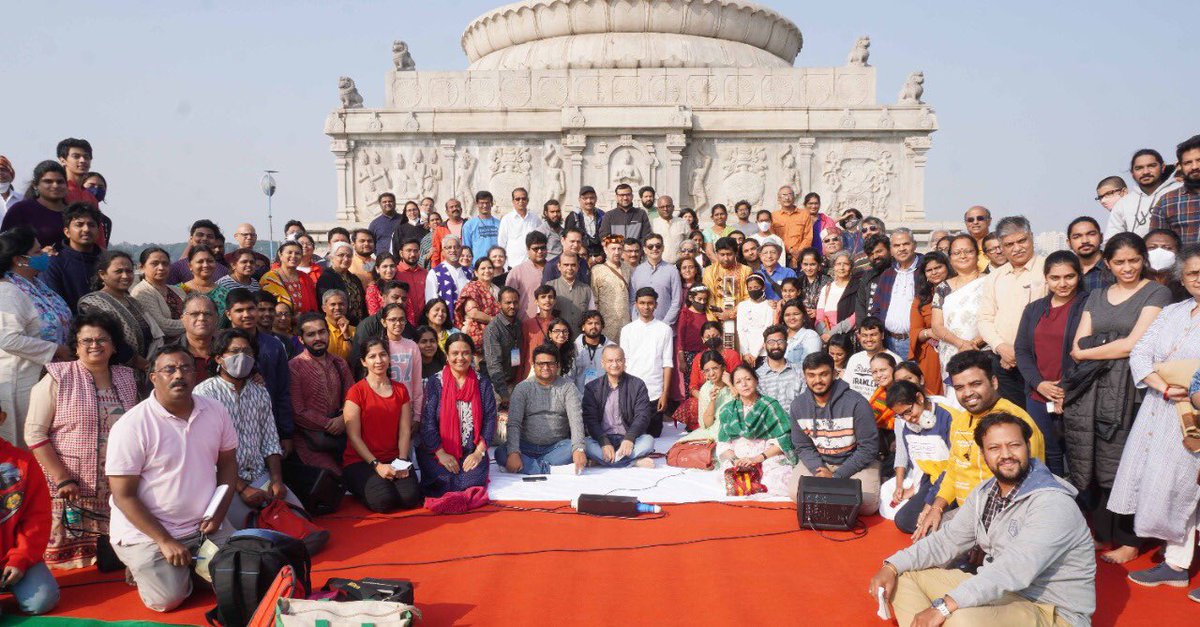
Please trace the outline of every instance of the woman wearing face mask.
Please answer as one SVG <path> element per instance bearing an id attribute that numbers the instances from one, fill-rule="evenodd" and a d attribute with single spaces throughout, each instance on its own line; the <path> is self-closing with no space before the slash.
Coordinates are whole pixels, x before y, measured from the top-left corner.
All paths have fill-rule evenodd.
<path id="1" fill-rule="evenodd" d="M 143 250 L 139 257 L 143 278 L 130 290 L 130 294 L 136 299 L 144 311 L 162 330 L 165 342 L 174 341 L 184 334 L 184 327 L 181 321 L 186 295 L 180 287 L 166 283 L 171 261 L 169 254 L 161 247 L 150 247 Z"/>
<path id="2" fill-rule="evenodd" d="M 897 380 L 887 388 L 886 403 L 896 418 L 896 450 L 893 464 L 895 476 L 881 486 L 880 515 L 894 519 L 897 528 L 910 535 L 916 530 L 919 516 L 923 509 L 932 503 L 944 478 L 949 458 L 949 437 L 952 415 L 948 409 L 932 400 L 920 386 L 909 381 Z"/>
<path id="3" fill-rule="evenodd" d="M 255 343 L 247 333 L 239 329 L 227 329 L 216 333 L 211 346 L 210 376 L 195 386 L 192 394 L 219 402 L 229 414 L 238 436 L 237 459 L 238 475 L 234 487 L 236 495 L 230 503 L 226 519 L 236 530 L 251 526 L 248 515 L 275 499 L 284 499 L 295 508 L 302 509 L 301 503 L 283 483 L 280 440 L 273 417 L 271 398 L 265 386 L 254 380 L 256 357 Z"/>
<path id="4" fill-rule="evenodd" d="M 1134 233 L 1118 233 L 1106 242 L 1103 257 L 1117 282 L 1107 288 L 1094 290 L 1089 295 L 1076 332 L 1070 357 L 1081 365 L 1088 362 L 1105 362 L 1106 372 L 1087 377 L 1078 390 L 1066 389 L 1069 399 L 1063 406 L 1064 423 L 1070 472 L 1068 477 L 1078 490 L 1089 490 L 1098 497 L 1090 510 L 1092 527 L 1100 541 L 1113 547 L 1100 558 L 1113 563 L 1123 563 L 1136 558 L 1141 542 L 1134 533 L 1132 517 L 1112 514 L 1107 505 L 1124 447 L 1136 414 L 1139 394 L 1129 366 L 1130 353 L 1164 307 L 1170 304 L 1170 290 L 1144 277 L 1147 250 L 1143 239 Z M 1047 437 L 1047 460 L 1050 465 L 1052 438 Z"/>
<path id="5" fill-rule="evenodd" d="M 375 315 L 384 306 L 383 297 L 379 290 L 379 286 L 385 281 L 395 280 L 398 259 L 390 253 L 377 254 L 375 267 L 372 272 L 374 280 L 365 290 L 365 298 L 367 315 Z"/>
<path id="6" fill-rule="evenodd" d="M 1176 256 L 1182 245 L 1178 236 L 1175 232 L 1169 229 L 1153 229 L 1147 233 L 1144 239 L 1148 251 L 1146 277 L 1170 289 L 1172 302 L 1179 302 L 1189 299 L 1190 295 L 1175 274 Z"/>
<path id="7" fill-rule="evenodd" d="M 1063 449 L 1061 433 L 1064 395 L 1062 384 L 1063 374 L 1074 368 L 1075 362 L 1070 355 L 1088 297 L 1084 290 L 1082 264 L 1076 255 L 1068 251 L 1058 251 L 1048 256 L 1044 265 L 1044 275 L 1049 295 L 1029 304 L 1024 310 L 1014 345 L 1018 366 L 1025 380 L 1027 391 L 1026 407 L 1045 437 L 1047 467 L 1060 475 L 1064 473 Z"/>
<path id="8" fill-rule="evenodd" d="M 908 358 L 918 363 L 923 371 L 928 390 L 932 394 L 941 395 L 943 391 L 943 380 L 940 359 L 937 349 L 938 341 L 932 326 L 932 303 L 935 288 L 953 275 L 949 268 L 949 261 L 942 253 L 935 251 L 926 254 L 921 260 L 917 269 L 916 297 L 913 301 L 910 313 L 910 350 Z"/>
<path id="9" fill-rule="evenodd" d="M 323 272 L 316 284 L 317 299 L 323 299 L 324 294 L 331 290 L 340 290 L 348 294 L 348 299 L 346 316 L 351 325 L 358 325 L 367 315 L 366 290 L 358 276 L 350 272 L 354 253 L 350 244 L 340 241 L 334 244 L 330 256 L 330 266 L 328 270 Z"/>
<path id="10" fill-rule="evenodd" d="M 24 428 L 30 392 L 38 380 L 45 365 L 53 360 L 69 360 L 74 352 L 66 345 L 72 314 L 62 298 L 36 279 L 38 275 L 49 267 L 49 257 L 43 252 L 34 231 L 26 226 L 0 233 L 0 410 L 8 413 L 8 419 L 0 424 L 0 436 L 19 447 L 25 447 Z"/>
<path id="11" fill-rule="evenodd" d="M 276 253 L 280 265 L 266 273 L 258 280 L 262 289 L 276 296 L 279 301 L 288 303 L 296 314 L 319 311 L 315 285 L 311 276 L 298 269 L 303 253 L 303 247 L 298 242 L 283 242 Z"/>
<path id="12" fill-rule="evenodd" d="M 98 203 L 105 202 L 107 182 L 104 176 L 97 172 L 91 171 L 85 177 L 82 182 L 83 189 L 91 193 Z M 95 243 L 102 249 L 106 248 L 111 238 L 112 228 L 112 220 L 102 212 L 99 219 L 100 232 Z"/>
<path id="13" fill-rule="evenodd" d="M 186 294 L 196 292 L 208 295 L 216 288 L 216 283 L 213 278 L 217 265 L 216 257 L 211 250 L 200 248 L 191 248 L 187 254 L 188 264 L 193 275 L 192 279 L 177 286 Z"/>
<path id="14" fill-rule="evenodd" d="M 702 335 L 703 329 L 708 322 L 707 309 L 709 294 L 707 287 L 702 284 L 694 284 L 690 289 L 685 288 L 683 292 L 687 300 L 681 308 L 675 326 L 676 363 L 680 366 L 675 369 L 675 382 L 672 386 L 673 399 L 680 404 L 672 416 L 675 421 L 684 424 L 687 429 L 695 428 L 698 414 L 695 393 L 697 389 L 691 385 L 691 377 L 693 362 L 698 355 L 705 350 Z M 694 265 L 694 261 L 685 258 L 676 263 L 681 265 L 687 260 Z"/>
<path id="15" fill-rule="evenodd" d="M 493 388 L 488 378 L 479 376 L 471 364 L 475 350 L 472 340 L 466 334 L 454 333 L 446 341 L 447 365 L 441 371 L 426 379 L 424 397 L 431 400 L 424 404 L 420 429 L 421 443 L 417 453 L 424 493 L 437 498 L 448 492 L 458 492 L 474 486 L 486 486 L 488 475 L 487 443 L 493 439 L 497 423 L 497 408 Z"/>
<path id="16" fill-rule="evenodd" d="M 146 372 L 150 365 L 147 359 L 163 342 L 163 334 L 153 319 L 146 315 L 139 304 L 130 294 L 134 273 L 132 260 L 128 254 L 117 250 L 109 250 L 102 254 L 97 262 L 97 290 L 82 297 L 77 307 L 80 313 L 91 312 L 108 313 L 121 323 L 124 341 L 116 346 L 116 357 L 118 362 L 133 368 L 141 373 Z"/>
<path id="17" fill-rule="evenodd" d="M 67 181 L 65 168 L 55 161 L 46 160 L 40 163 L 34 169 L 29 188 L 25 192 L 24 199 L 11 206 L 3 216 L 3 220 L 0 224 L 0 231 L 8 231 L 22 225 L 32 229 L 38 241 L 45 247 L 53 246 L 64 239 L 63 215 L 66 209 Z"/>
<path id="18" fill-rule="evenodd" d="M 51 492 L 50 542 L 45 553 L 45 563 L 52 569 L 72 569 L 93 565 L 96 559 L 97 535 L 107 533 L 111 491 L 103 467 L 110 430 L 123 414 L 138 403 L 137 385 L 133 370 L 110 363 L 121 336 L 121 326 L 111 317 L 101 314 L 81 314 L 73 321 L 69 345 L 75 346 L 78 359 L 46 364 L 47 374 L 31 391 L 25 439 L 47 475 Z M 68 508 L 84 512 L 77 523 L 65 525 L 64 515 Z"/>

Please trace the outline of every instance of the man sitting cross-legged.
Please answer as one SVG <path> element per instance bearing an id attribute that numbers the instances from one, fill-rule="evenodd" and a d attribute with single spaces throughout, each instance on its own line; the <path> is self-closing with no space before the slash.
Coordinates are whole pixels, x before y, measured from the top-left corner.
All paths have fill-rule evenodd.
<path id="1" fill-rule="evenodd" d="M 653 408 L 643 381 L 625 372 L 625 353 L 618 345 L 609 345 L 602 350 L 602 362 L 605 375 L 586 384 L 582 406 L 584 424 L 590 437 L 584 442 L 587 458 L 602 466 L 622 467 L 633 463 L 640 467 L 654 467 L 653 461 L 647 457 L 654 449 L 654 438 L 646 432 L 653 413 Z"/>
<path id="2" fill-rule="evenodd" d="M 534 349 L 532 357 L 534 377 L 520 382 L 514 389 L 510 401 L 505 444 L 498 446 L 495 453 L 496 462 L 510 473 L 537 474 L 548 474 L 552 467 L 573 462 L 575 474 L 581 473 L 586 463 L 584 448 L 584 430 L 579 392 L 571 379 L 559 376 L 559 352 L 553 345 L 543 344 Z"/>
<path id="3" fill-rule="evenodd" d="M 1074 500 L 1077 491 L 1030 454 L 1033 428 L 1022 418 L 1000 411 L 983 416 L 974 431 L 974 439 L 994 477 L 979 484 L 964 500 L 957 515 L 932 534 L 889 557 L 870 582 L 868 592 L 875 598 L 880 587 L 892 602 L 899 625 L 1064 625 L 1089 626 L 1096 604 L 1096 562 L 1091 534 Z M 977 545 L 986 556 L 976 574 L 942 567 Z"/>

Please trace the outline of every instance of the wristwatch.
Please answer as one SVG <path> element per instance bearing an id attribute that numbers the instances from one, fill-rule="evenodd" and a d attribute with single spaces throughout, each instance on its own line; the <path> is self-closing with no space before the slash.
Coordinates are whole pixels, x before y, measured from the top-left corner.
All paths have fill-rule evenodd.
<path id="1" fill-rule="evenodd" d="M 373 469 L 380 464 L 380 462 L 377 458 L 368 462 L 368 465 Z"/>
<path id="2" fill-rule="evenodd" d="M 951 616 L 951 611 L 946 605 L 944 598 L 940 597 L 934 600 L 933 599 L 931 606 L 939 612 L 943 617 L 948 618 Z"/>

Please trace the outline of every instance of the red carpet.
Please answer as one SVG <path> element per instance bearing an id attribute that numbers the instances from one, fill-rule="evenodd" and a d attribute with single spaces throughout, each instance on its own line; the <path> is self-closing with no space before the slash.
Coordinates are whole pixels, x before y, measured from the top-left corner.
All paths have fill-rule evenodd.
<path id="1" fill-rule="evenodd" d="M 333 576 L 358 577 L 372 575 L 412 579 L 425 625 L 572 624 L 758 624 L 881 625 L 865 586 L 883 558 L 907 542 L 890 522 L 872 516 L 867 537 L 844 543 L 829 541 L 810 531 L 796 532 L 794 508 L 762 504 L 740 507 L 710 503 L 666 506 L 666 518 L 638 521 L 495 509 L 459 516 L 433 516 L 421 511 L 389 517 L 373 516 L 347 498 L 343 515 L 319 519 L 332 533 L 330 544 L 314 563 L 314 586 Z M 1200 605 L 1187 601 L 1184 590 L 1172 588 L 1143 589 L 1125 580 L 1125 567 L 1100 564 L 1096 625 L 1149 626 L 1200 624 Z M 213 605 L 212 593 L 196 593 L 183 608 L 162 616 L 144 609 L 133 588 L 119 582 L 67 587 L 56 615 L 122 620 L 133 619 L 203 625 L 203 613 Z M 59 576 L 64 586 L 121 578 L 119 573 L 106 576 L 89 569 Z M 505 555 L 421 565 L 412 564 L 488 553 Z M 1143 568 L 1152 563 L 1149 553 L 1126 567 Z M 8 598 L 3 612 L 16 613 L 15 605 Z M 715 539 L 762 533 L 754 539 Z M 846 538 L 849 534 L 832 532 L 829 537 Z M 546 551 L 531 555 L 511 555 L 531 551 Z"/>

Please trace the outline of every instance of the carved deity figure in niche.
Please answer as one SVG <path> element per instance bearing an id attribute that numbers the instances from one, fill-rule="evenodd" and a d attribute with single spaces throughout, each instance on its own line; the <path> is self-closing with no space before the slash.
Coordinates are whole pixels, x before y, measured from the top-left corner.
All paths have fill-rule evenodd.
<path id="1" fill-rule="evenodd" d="M 800 171 L 797 165 L 795 157 L 791 145 L 788 145 L 780 156 L 780 160 L 782 179 L 782 184 L 792 187 L 794 192 L 797 197 L 801 197 L 803 193 L 802 191 L 803 183 Z"/>
<path id="2" fill-rule="evenodd" d="M 690 175 L 689 184 L 689 192 L 693 208 L 700 210 L 707 208 L 708 200 L 705 184 L 705 180 L 712 164 L 712 159 L 697 147 L 694 159 L 694 166 Z"/>
<path id="3" fill-rule="evenodd" d="M 868 66 L 870 38 L 866 36 L 858 38 L 854 46 L 850 52 L 847 59 L 847 65 L 864 67 Z"/>
<path id="4" fill-rule="evenodd" d="M 903 104 L 921 104 L 922 102 L 924 77 L 923 72 L 913 72 L 908 77 L 901 89 L 898 96 L 898 103 Z"/>
<path id="5" fill-rule="evenodd" d="M 891 192 L 891 181 L 894 175 L 894 166 L 891 153 L 885 150 L 881 152 L 875 164 L 871 179 L 870 189 L 874 196 L 875 215 L 883 219 L 888 219 L 887 202 Z"/>
<path id="6" fill-rule="evenodd" d="M 464 215 L 473 215 L 473 192 L 471 183 L 475 168 L 477 164 L 477 160 L 471 152 L 464 148 L 459 154 L 456 160 L 456 169 L 454 179 L 454 193 L 464 210 Z"/>
<path id="7" fill-rule="evenodd" d="M 379 154 L 363 149 L 360 156 L 356 179 L 362 194 L 362 202 L 367 208 L 378 205 L 378 194 L 390 189 L 390 180 L 386 169 Z"/>
<path id="8" fill-rule="evenodd" d="M 397 39 L 393 44 L 393 60 L 396 71 L 412 71 L 416 69 L 414 61 L 409 51 L 407 43 Z"/>
<path id="9" fill-rule="evenodd" d="M 363 108 L 363 98 L 359 93 L 354 82 L 350 77 L 341 76 L 338 83 L 340 103 L 342 109 Z"/>
<path id="10" fill-rule="evenodd" d="M 441 166 L 438 162 L 439 158 L 437 148 L 429 148 L 428 151 L 427 166 L 424 178 L 422 180 L 422 195 L 437 200 L 437 189 L 440 183 L 443 179 L 443 171 Z"/>
<path id="11" fill-rule="evenodd" d="M 397 149 L 393 156 L 393 162 L 395 174 L 393 178 L 393 182 L 394 186 L 392 190 L 397 196 L 400 201 L 410 199 L 410 195 L 416 191 L 412 177 L 408 160 L 406 160 L 402 151 Z"/>
<path id="12" fill-rule="evenodd" d="M 543 157 L 546 167 L 544 178 L 544 185 L 548 198 L 557 200 L 561 202 L 566 192 L 566 175 L 564 167 L 564 161 L 561 154 L 561 149 L 558 145 L 550 143 Z"/>
<path id="13" fill-rule="evenodd" d="M 616 168 L 611 180 L 613 187 L 620 184 L 627 184 L 633 187 L 635 190 L 641 186 L 644 180 L 641 171 L 634 163 L 633 155 L 631 151 L 625 149 L 621 158 L 622 164 Z"/>

